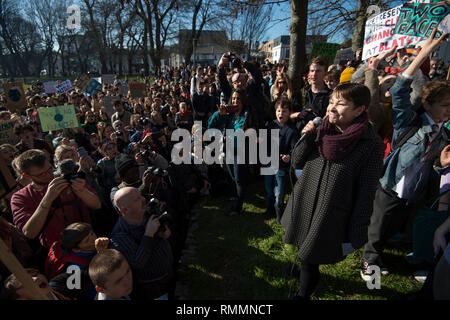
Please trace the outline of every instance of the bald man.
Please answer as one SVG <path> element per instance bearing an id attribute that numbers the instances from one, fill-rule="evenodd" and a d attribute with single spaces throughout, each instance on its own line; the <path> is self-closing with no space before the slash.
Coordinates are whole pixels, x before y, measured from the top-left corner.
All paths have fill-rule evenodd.
<path id="1" fill-rule="evenodd" d="M 132 294 L 133 298 L 139 300 L 160 299 L 167 299 L 173 276 L 173 252 L 167 239 L 170 235 L 170 230 L 167 225 L 164 231 L 159 231 L 160 223 L 157 216 L 153 216 L 149 217 L 145 199 L 137 188 L 130 187 L 126 187 L 117 191 L 114 197 L 114 204 L 119 209 L 120 216 L 111 234 L 111 241 L 112 247 L 120 251 L 126 258 L 132 270 L 135 283 L 135 289 Z"/>

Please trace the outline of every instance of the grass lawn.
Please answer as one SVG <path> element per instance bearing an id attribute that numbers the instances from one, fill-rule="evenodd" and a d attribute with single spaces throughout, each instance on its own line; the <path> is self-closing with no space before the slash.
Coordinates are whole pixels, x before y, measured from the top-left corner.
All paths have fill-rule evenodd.
<path id="1" fill-rule="evenodd" d="M 298 291 L 299 280 L 287 277 L 286 273 L 296 259 L 296 248 L 283 243 L 284 230 L 274 219 L 264 220 L 263 214 L 265 210 L 265 191 L 262 177 L 254 178 L 248 191 L 244 215 L 228 217 L 222 213 L 231 205 L 227 197 L 216 198 L 208 197 L 199 211 L 199 226 L 194 235 L 197 245 L 195 256 L 180 279 L 188 288 L 187 299 L 225 300 L 288 299 Z M 369 290 L 360 276 L 359 262 L 362 254 L 362 248 L 349 256 L 343 261 L 334 265 L 324 265 L 320 267 L 321 275 L 320 283 L 312 299 L 352 300 L 395 299 L 401 294 L 418 290 L 422 286 L 412 275 L 418 268 L 407 263 L 404 257 L 411 250 L 408 244 L 395 244 L 386 249 L 384 261 L 390 267 L 391 275 L 381 277 L 381 290 Z"/>

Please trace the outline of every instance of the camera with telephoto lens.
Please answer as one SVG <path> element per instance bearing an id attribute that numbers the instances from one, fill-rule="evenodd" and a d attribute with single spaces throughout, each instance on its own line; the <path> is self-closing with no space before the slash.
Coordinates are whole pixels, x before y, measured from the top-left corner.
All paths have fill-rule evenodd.
<path id="1" fill-rule="evenodd" d="M 230 62 L 230 69 L 236 68 L 240 69 L 241 67 L 241 61 L 234 53 L 230 52 L 229 51 L 226 55 Z"/>

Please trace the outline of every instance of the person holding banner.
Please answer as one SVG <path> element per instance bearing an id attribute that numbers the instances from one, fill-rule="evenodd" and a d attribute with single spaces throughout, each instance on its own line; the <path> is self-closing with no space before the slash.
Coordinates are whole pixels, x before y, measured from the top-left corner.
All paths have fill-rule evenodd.
<path id="1" fill-rule="evenodd" d="M 371 278 L 371 266 L 378 266 L 383 274 L 389 274 L 388 270 L 381 260 L 381 255 L 388 239 L 400 232 L 415 204 L 427 197 L 434 197 L 433 193 L 439 184 L 437 175 L 443 172 L 447 168 L 442 168 L 441 157 L 441 152 L 448 143 L 449 132 L 442 124 L 450 119 L 450 83 L 443 81 L 436 81 L 428 82 L 422 90 L 421 99 L 425 112 L 420 114 L 416 113 L 410 100 L 410 87 L 417 72 L 422 64 L 436 49 L 447 35 L 445 33 L 438 39 L 434 39 L 438 29 L 434 29 L 430 37 L 426 42 L 419 54 L 404 72 L 400 74 L 391 90 L 393 106 L 392 119 L 394 129 L 391 152 L 384 160 L 385 173 L 381 179 L 375 195 L 374 208 L 368 230 L 368 241 L 365 246 L 361 263 L 361 277 L 367 281 Z"/>

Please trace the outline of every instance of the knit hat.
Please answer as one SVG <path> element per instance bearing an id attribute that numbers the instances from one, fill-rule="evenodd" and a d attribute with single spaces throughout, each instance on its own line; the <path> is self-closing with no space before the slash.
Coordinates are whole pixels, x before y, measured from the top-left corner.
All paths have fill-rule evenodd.
<path id="1" fill-rule="evenodd" d="M 351 67 L 347 67 L 341 74 L 340 79 L 340 83 L 350 82 L 351 78 L 351 77 L 355 71 L 355 68 Z"/>
<path id="2" fill-rule="evenodd" d="M 128 170 L 134 167 L 138 167 L 139 166 L 137 162 L 131 157 L 125 154 L 121 153 L 115 159 L 115 166 L 116 170 L 119 174 L 121 176 Z"/>

